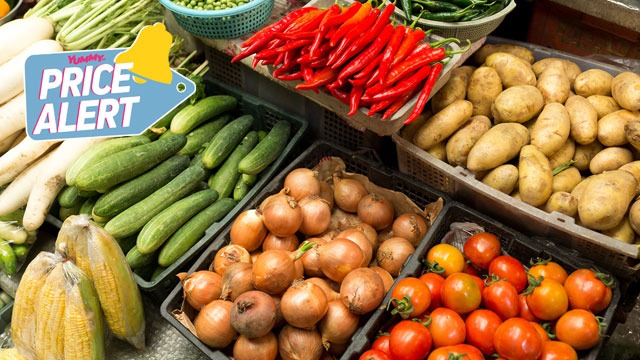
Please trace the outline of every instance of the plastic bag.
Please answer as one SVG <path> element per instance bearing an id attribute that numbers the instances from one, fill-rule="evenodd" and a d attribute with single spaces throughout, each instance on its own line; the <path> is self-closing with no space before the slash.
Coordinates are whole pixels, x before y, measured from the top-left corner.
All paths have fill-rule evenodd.
<path id="1" fill-rule="evenodd" d="M 20 209 L 8 214 L 0 216 L 0 269 L 8 276 L 12 276 L 16 274 L 20 271 L 31 248 L 33 243 L 37 237 L 37 231 L 27 231 L 22 225 L 22 221 L 24 210 Z"/>

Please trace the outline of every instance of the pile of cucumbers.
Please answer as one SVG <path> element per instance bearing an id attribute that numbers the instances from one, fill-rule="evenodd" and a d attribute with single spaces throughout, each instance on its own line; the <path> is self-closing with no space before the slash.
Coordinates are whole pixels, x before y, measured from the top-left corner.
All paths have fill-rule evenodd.
<path id="1" fill-rule="evenodd" d="M 114 236 L 121 246 L 132 269 L 143 278 L 152 280 L 166 268 L 180 259 L 205 233 L 210 226 L 224 217 L 244 198 L 264 170 L 281 155 L 289 141 L 292 125 L 284 120 L 277 120 L 269 131 L 255 130 L 258 126 L 253 116 L 239 112 L 238 99 L 230 95 L 210 95 L 179 109 L 172 118 L 164 133 L 148 132 L 142 135 L 109 139 L 95 145 L 74 162 L 66 174 L 67 185 L 58 195 L 59 217 L 63 220 L 70 215 L 82 213 L 91 215 L 93 220 Z"/>

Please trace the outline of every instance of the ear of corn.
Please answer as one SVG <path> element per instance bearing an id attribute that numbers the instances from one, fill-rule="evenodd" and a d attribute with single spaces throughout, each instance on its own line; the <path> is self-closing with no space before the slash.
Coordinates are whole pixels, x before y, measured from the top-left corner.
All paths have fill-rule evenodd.
<path id="1" fill-rule="evenodd" d="M 66 305 L 64 315 L 64 322 L 65 326 L 64 341 L 65 360 L 99 360 L 105 358 L 105 343 L 103 315 L 94 285 L 87 275 L 69 260 L 64 265 L 67 280 Z"/>
<path id="2" fill-rule="evenodd" d="M 87 215 L 78 215 L 67 218 L 63 224 L 60 233 L 64 230 L 66 234 L 77 234 L 77 236 L 69 235 L 64 239 L 65 248 L 69 255 L 75 262 L 93 281 L 107 325 L 115 337 L 127 341 L 137 348 L 144 348 L 145 344 L 144 334 L 145 326 L 143 306 L 141 296 L 133 274 L 127 263 L 124 255 L 114 237 L 91 221 Z"/>
<path id="3" fill-rule="evenodd" d="M 16 291 L 12 313 L 11 334 L 12 340 L 18 351 L 25 357 L 29 359 L 35 359 L 36 312 L 36 301 L 47 279 L 47 275 L 56 264 L 63 260 L 60 256 L 47 252 L 41 252 L 29 263 L 24 272 L 19 285 Z"/>
<path id="4" fill-rule="evenodd" d="M 66 285 L 65 272 L 61 261 L 48 274 L 35 302 L 36 312 L 35 351 L 37 359 L 42 360 L 53 360 L 64 359 L 64 331 L 65 327 L 64 316 L 66 301 Z"/>

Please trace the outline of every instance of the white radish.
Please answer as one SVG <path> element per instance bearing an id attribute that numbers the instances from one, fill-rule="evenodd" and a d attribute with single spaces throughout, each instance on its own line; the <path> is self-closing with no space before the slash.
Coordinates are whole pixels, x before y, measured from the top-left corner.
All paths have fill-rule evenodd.
<path id="1" fill-rule="evenodd" d="M 82 138 L 66 140 L 52 152 L 52 156 L 42 165 L 42 169 L 38 172 L 28 199 L 23 220 L 23 226 L 28 231 L 36 230 L 43 224 L 48 213 L 52 205 L 58 194 L 65 184 L 65 175 L 68 168 L 82 153 L 95 144 L 107 139 L 105 138 Z"/>
<path id="2" fill-rule="evenodd" d="M 0 104 L 3 104 L 17 95 L 24 90 L 24 84 L 25 62 L 29 56 L 37 54 L 47 54 L 51 53 L 62 52 L 63 48 L 61 44 L 54 40 L 39 40 L 28 47 L 10 60 L 0 66 L 0 91 Z"/>
<path id="3" fill-rule="evenodd" d="M 38 172 L 42 171 L 43 164 L 54 153 L 50 152 L 43 156 L 33 163 L 15 178 L 0 195 L 0 216 L 8 214 L 26 205 L 34 184 Z"/>
<path id="4" fill-rule="evenodd" d="M 14 140 L 10 147 L 10 149 L 15 147 L 20 144 L 23 140 L 23 139 L 27 137 L 27 135 L 26 131 L 18 131 L 18 135 Z"/>
<path id="5" fill-rule="evenodd" d="M 1 140 L 0 141 L 0 154 L 3 154 L 12 148 L 13 142 L 14 144 L 15 139 L 19 137 L 22 131 L 19 130 Z"/>
<path id="6" fill-rule="evenodd" d="M 21 93 L 4 104 L 0 106 L 0 138 L 4 138 L 9 135 L 14 133 L 17 131 L 25 128 L 26 114 L 26 98 L 24 92 Z"/>
<path id="7" fill-rule="evenodd" d="M 48 150 L 52 145 L 61 141 L 62 140 L 52 140 L 36 141 L 26 136 L 19 144 L 8 151 L 0 157 L 0 186 L 10 182 L 25 169 L 35 160 Z"/>
<path id="8" fill-rule="evenodd" d="M 34 43 L 39 40 L 52 39 L 54 32 L 54 28 L 50 21 L 43 18 L 35 17 L 23 18 L 13 20 L 0 26 L 0 65 L 5 63 Z"/>

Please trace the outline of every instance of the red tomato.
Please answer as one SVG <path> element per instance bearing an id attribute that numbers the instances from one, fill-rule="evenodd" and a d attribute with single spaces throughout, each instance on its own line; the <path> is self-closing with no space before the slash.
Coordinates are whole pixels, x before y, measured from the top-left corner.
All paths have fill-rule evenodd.
<path id="1" fill-rule="evenodd" d="M 540 320 L 555 320 L 557 319 L 568 310 L 568 300 L 567 293 L 563 285 L 557 281 L 552 279 L 543 279 L 539 284 L 535 284 L 532 292 L 528 295 L 526 297 L 527 304 L 532 314 Z"/>
<path id="2" fill-rule="evenodd" d="M 600 325 L 594 314 L 587 310 L 581 309 L 572 309 L 563 314 L 557 321 L 555 327 L 555 331 L 557 339 L 570 345 L 576 350 L 584 350 L 589 349 L 597 345 L 601 338 L 600 329 Z"/>
<path id="3" fill-rule="evenodd" d="M 459 314 L 448 308 L 440 307 L 431 312 L 429 316 L 431 320 L 427 326 L 432 336 L 434 348 L 460 344 L 464 342 L 466 335 L 465 322 Z"/>
<path id="4" fill-rule="evenodd" d="M 426 283 L 429 288 L 431 296 L 431 303 L 428 310 L 433 310 L 437 308 L 442 306 L 441 297 L 441 291 L 442 285 L 444 281 L 444 277 L 436 273 L 427 272 L 421 275 L 420 279 Z"/>
<path id="5" fill-rule="evenodd" d="M 428 354 L 432 347 L 432 337 L 426 326 L 422 323 L 410 320 L 403 320 L 394 326 L 390 333 L 389 345 L 392 358 L 395 360 L 417 360 L 424 359 Z"/>
<path id="6" fill-rule="evenodd" d="M 474 266 L 468 261 L 466 261 L 463 269 L 462 272 L 471 275 L 476 276 L 480 276 L 480 270 Z"/>
<path id="7" fill-rule="evenodd" d="M 466 336 L 466 341 L 467 343 L 476 347 L 485 355 L 489 356 L 495 352 L 494 341 L 494 334 L 499 325 L 502 323 L 502 319 L 493 311 L 485 309 L 477 309 L 470 313 L 465 320 Z"/>
<path id="8" fill-rule="evenodd" d="M 500 255 L 501 249 L 501 245 L 499 239 L 494 235 L 488 232 L 481 232 L 471 235 L 465 242 L 463 246 L 463 252 L 467 259 L 475 266 L 483 270 L 487 270 L 492 260 Z"/>
<path id="9" fill-rule="evenodd" d="M 490 264 L 488 270 L 489 275 L 495 275 L 508 281 L 515 287 L 518 293 L 524 290 L 528 284 L 528 278 L 526 270 L 522 263 L 517 259 L 511 256 L 506 255 L 502 255 L 495 258 Z"/>
<path id="10" fill-rule="evenodd" d="M 473 276 L 463 273 L 456 273 L 446 278 L 442 286 L 441 294 L 442 302 L 444 306 L 455 311 L 459 314 L 466 314 L 478 308 L 481 303 L 481 292 Z"/>
<path id="11" fill-rule="evenodd" d="M 540 323 L 531 321 L 530 322 L 534 327 L 540 336 L 543 343 L 550 340 L 549 335 L 547 332 Z"/>
<path id="12" fill-rule="evenodd" d="M 548 341 L 543 343 L 542 352 L 538 360 L 577 360 L 578 356 L 575 350 L 569 345 L 563 342 L 559 341 Z"/>
<path id="13" fill-rule="evenodd" d="M 382 335 L 378 336 L 374 341 L 371 346 L 371 349 L 373 349 L 381 351 L 385 353 L 386 354 L 391 355 L 389 347 L 389 341 L 390 337 L 387 333 Z"/>
<path id="14" fill-rule="evenodd" d="M 518 293 L 513 285 L 507 281 L 502 279 L 499 279 L 488 284 L 482 292 L 482 299 L 484 306 L 488 309 L 493 311 L 500 316 L 502 320 L 518 316 L 519 312 L 519 298 Z"/>
<path id="15" fill-rule="evenodd" d="M 539 260 L 533 263 L 528 272 L 536 278 L 541 276 L 547 279 L 553 279 L 563 284 L 566 279 L 568 275 L 566 270 L 562 266 L 555 262 L 548 260 Z"/>
<path id="16" fill-rule="evenodd" d="M 483 279 L 479 276 L 471 275 L 474 281 L 475 281 L 479 288 L 481 293 L 483 292 L 485 287 L 485 283 Z"/>
<path id="17" fill-rule="evenodd" d="M 527 303 L 526 296 L 524 293 L 520 293 L 519 296 L 519 317 L 523 318 L 531 322 L 537 322 L 540 320 L 532 314 L 529 307 Z"/>
<path id="18" fill-rule="evenodd" d="M 461 358 L 465 360 L 484 360 L 483 354 L 476 348 L 470 345 L 466 344 L 460 344 L 458 345 L 441 347 L 434 350 L 429 356 L 426 360 L 447 360 Z M 454 356 L 458 354 L 458 357 Z"/>
<path id="19" fill-rule="evenodd" d="M 440 273 L 445 278 L 454 273 L 462 272 L 465 264 L 464 256 L 461 251 L 452 245 L 444 243 L 440 243 L 431 248 L 427 253 L 426 258 L 427 263 L 435 270 L 434 272 Z"/>
<path id="20" fill-rule="evenodd" d="M 392 314 L 399 313 L 403 319 L 419 316 L 427 310 L 431 302 L 431 294 L 429 288 L 425 282 L 415 277 L 407 277 L 398 281 L 392 292 L 392 303 L 394 307 Z"/>
<path id="21" fill-rule="evenodd" d="M 394 360 L 388 355 L 381 351 L 373 349 L 371 349 L 366 351 L 360 356 L 359 360 Z"/>
<path id="22" fill-rule="evenodd" d="M 609 304 L 611 300 L 610 296 L 608 292 L 612 283 L 612 279 L 605 274 L 595 272 L 589 269 L 578 269 L 570 274 L 567 278 L 564 284 L 568 297 L 570 309 L 581 309 L 590 310 L 597 313 L 605 309 Z"/>
<path id="23" fill-rule="evenodd" d="M 507 359 L 530 360 L 536 360 L 542 352 L 542 341 L 539 334 L 531 323 L 524 319 L 520 318 L 511 318 L 504 321 L 497 329 L 494 335 L 494 345 L 496 350 L 499 355 Z"/>

